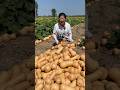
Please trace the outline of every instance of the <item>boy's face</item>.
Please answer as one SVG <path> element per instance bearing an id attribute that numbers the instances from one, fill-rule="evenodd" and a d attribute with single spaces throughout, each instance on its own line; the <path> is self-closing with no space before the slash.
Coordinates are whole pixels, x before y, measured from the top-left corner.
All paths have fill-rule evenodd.
<path id="1" fill-rule="evenodd" d="M 65 22 L 66 20 L 64 16 L 60 16 L 59 21 L 60 25 L 65 25 Z"/>

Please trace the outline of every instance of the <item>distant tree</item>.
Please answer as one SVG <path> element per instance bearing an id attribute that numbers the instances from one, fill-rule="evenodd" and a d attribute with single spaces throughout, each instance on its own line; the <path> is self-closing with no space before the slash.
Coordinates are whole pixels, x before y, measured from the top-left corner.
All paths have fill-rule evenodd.
<path id="1" fill-rule="evenodd" d="M 35 17 L 39 16 L 38 15 L 38 4 L 35 0 Z"/>
<path id="2" fill-rule="evenodd" d="M 53 17 L 57 16 L 56 9 L 52 9 L 51 12 Z"/>

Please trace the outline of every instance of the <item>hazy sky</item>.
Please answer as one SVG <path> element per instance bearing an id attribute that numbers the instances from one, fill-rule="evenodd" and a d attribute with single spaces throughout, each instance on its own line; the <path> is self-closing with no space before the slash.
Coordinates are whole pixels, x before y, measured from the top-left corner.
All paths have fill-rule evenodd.
<path id="1" fill-rule="evenodd" d="M 51 9 L 54 8 L 57 10 L 57 13 L 63 12 L 67 14 L 68 15 L 85 15 L 85 0 L 36 0 L 38 4 L 38 15 L 42 16 L 45 15 L 51 15 Z"/>

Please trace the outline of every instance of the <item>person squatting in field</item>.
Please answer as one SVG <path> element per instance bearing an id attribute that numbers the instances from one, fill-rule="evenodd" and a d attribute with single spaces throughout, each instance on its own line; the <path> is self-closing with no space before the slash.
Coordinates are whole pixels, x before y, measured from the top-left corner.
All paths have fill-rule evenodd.
<path id="1" fill-rule="evenodd" d="M 72 36 L 71 27 L 69 23 L 67 21 L 66 23 L 66 18 L 67 18 L 65 13 L 60 13 L 58 17 L 59 17 L 58 23 L 57 23 L 54 25 L 53 36 L 54 39 L 56 44 L 60 43 L 59 42 L 59 41 L 63 40 L 64 37 L 67 41 L 72 42 L 73 42 Z"/>

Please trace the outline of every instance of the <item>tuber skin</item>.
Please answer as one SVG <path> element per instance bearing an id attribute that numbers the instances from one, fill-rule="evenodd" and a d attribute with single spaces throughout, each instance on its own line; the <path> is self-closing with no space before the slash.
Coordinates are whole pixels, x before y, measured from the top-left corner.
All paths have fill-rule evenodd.
<path id="1" fill-rule="evenodd" d="M 76 80 L 72 81 L 73 82 L 69 85 L 74 88 L 76 87 Z"/>
<path id="2" fill-rule="evenodd" d="M 51 71 L 51 66 L 50 68 L 51 65 L 49 63 L 47 64 L 42 67 L 41 66 L 41 70 L 46 72 L 46 73 Z"/>
<path id="3" fill-rule="evenodd" d="M 59 90 L 59 84 L 58 84 L 55 83 L 51 85 L 51 90 Z"/>
<path id="4" fill-rule="evenodd" d="M 64 61 L 60 63 L 60 67 L 62 68 L 66 68 L 72 66 L 73 65 L 73 61 Z"/>
<path id="5" fill-rule="evenodd" d="M 80 78 L 78 78 L 76 82 L 77 86 L 82 87 L 86 86 L 85 85 L 85 83 L 84 79 Z"/>
<path id="6" fill-rule="evenodd" d="M 60 90 L 75 90 L 75 88 L 73 88 L 67 85 L 61 84 L 60 86 Z"/>
<path id="7" fill-rule="evenodd" d="M 69 51 L 72 57 L 76 55 L 76 52 L 72 49 L 70 47 Z"/>

